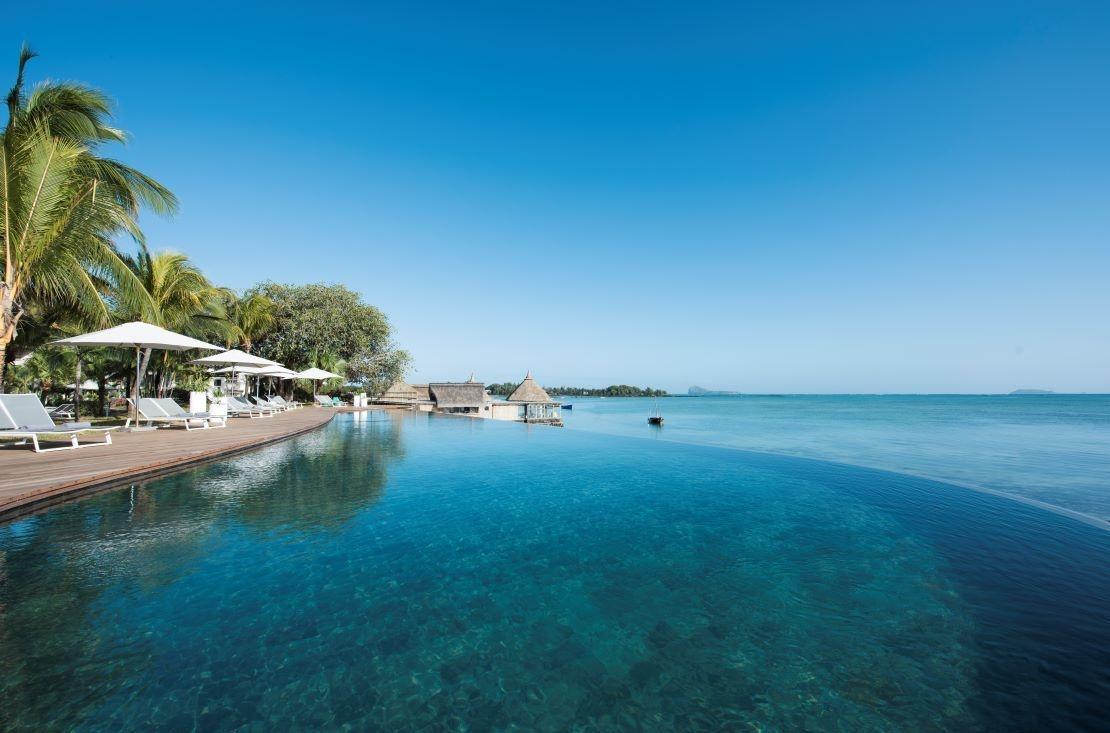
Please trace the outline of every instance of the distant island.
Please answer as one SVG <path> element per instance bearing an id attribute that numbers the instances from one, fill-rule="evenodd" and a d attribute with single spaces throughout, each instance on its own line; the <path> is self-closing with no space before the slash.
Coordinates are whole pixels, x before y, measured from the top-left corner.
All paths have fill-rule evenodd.
<path id="1" fill-rule="evenodd" d="M 688 391 L 688 396 L 735 396 L 741 394 L 741 392 L 716 390 L 710 390 L 697 386 L 691 386 Z"/>
<path id="2" fill-rule="evenodd" d="M 1040 389 L 1018 389 L 1008 393 L 1011 395 L 1043 395 L 1056 394 L 1053 391 Z"/>
<path id="3" fill-rule="evenodd" d="M 648 387 L 643 388 L 629 385 L 612 385 L 603 388 L 561 387 L 543 387 L 550 395 L 559 396 L 608 397 L 660 397 L 668 395 L 667 391 Z M 487 389 L 491 395 L 508 397 L 519 384 L 511 383 L 505 383 L 488 385 Z"/>

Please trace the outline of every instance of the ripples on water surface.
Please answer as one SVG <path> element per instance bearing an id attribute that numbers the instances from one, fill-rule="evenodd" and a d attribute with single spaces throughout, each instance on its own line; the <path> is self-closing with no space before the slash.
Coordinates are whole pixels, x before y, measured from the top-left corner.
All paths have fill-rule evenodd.
<path id="1" fill-rule="evenodd" d="M 926 730 L 1095 728 L 1106 721 L 1110 696 L 1110 533 L 1033 507 L 903 475 L 791 458 L 513 424 L 410 415 L 387 417 L 341 416 L 324 430 L 241 457 L 128 489 L 113 491 L 0 527 L 0 729 L 234 729 L 242 726 L 419 730 L 430 726 L 476 730 L 673 730 Z"/>
<path id="2" fill-rule="evenodd" d="M 646 417 L 656 404 L 644 399 L 568 399 L 575 407 L 565 413 L 567 427 L 614 434 L 655 437 L 667 440 L 773 452 L 837 461 L 935 478 L 1004 493 L 1086 515 L 1105 522 L 1110 521 L 1110 395 L 1027 395 L 979 396 L 957 395 L 886 396 L 789 395 L 785 396 L 673 397 L 658 402 L 667 420 L 662 430 L 646 431 Z"/>

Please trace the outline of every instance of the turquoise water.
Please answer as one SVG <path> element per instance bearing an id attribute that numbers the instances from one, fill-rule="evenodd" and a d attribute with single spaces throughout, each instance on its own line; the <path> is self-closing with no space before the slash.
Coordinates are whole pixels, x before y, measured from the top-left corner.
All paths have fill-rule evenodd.
<path id="1" fill-rule="evenodd" d="M 423 415 L 341 416 L 320 432 L 136 487 L 125 487 L 0 526 L 0 728 L 7 730 L 268 729 L 474 730 L 1038 730 L 1098 728 L 1110 712 L 1110 532 L 1003 498 L 904 475 L 789 457 L 543 427 Z"/>
<path id="2" fill-rule="evenodd" d="M 930 396 L 791 396 L 673 397 L 658 401 L 666 421 L 662 429 L 650 428 L 645 421 L 655 402 L 641 399 L 573 399 L 574 408 L 563 415 L 569 428 L 804 456 L 902 472 L 1007 494 L 1110 522 L 1110 395 Z"/>

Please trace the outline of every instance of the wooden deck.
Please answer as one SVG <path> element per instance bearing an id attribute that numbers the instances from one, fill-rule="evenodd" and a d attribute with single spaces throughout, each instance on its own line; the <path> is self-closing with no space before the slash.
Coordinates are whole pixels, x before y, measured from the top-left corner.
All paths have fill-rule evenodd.
<path id="1" fill-rule="evenodd" d="M 337 411 L 329 408 L 307 407 L 261 419 L 231 418 L 226 429 L 193 430 L 188 432 L 180 428 L 162 428 L 154 431 L 129 433 L 113 431 L 113 445 L 35 454 L 29 446 L 0 445 L 0 519 L 7 519 L 87 493 L 136 479 L 153 477 L 195 464 L 238 453 L 289 438 L 317 428 L 329 422 Z M 103 435 L 83 436 L 81 442 L 103 440 Z"/>

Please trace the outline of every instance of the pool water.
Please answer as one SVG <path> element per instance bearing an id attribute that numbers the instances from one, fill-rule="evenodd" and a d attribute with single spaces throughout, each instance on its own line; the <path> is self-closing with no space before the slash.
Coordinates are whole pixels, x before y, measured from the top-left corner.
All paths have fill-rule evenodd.
<path id="1" fill-rule="evenodd" d="M 726 449 L 440 416 L 341 414 L 323 430 L 227 461 L 68 504 L 0 527 L 0 729 L 188 729 L 575 730 L 961 730 L 1097 728 L 1110 711 L 1110 533 L 1033 507 L 906 475 Z"/>

